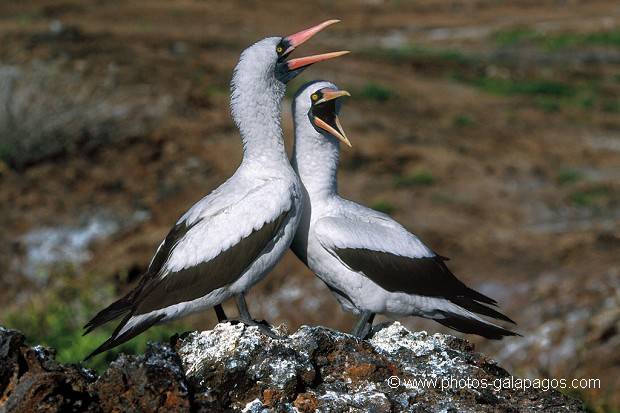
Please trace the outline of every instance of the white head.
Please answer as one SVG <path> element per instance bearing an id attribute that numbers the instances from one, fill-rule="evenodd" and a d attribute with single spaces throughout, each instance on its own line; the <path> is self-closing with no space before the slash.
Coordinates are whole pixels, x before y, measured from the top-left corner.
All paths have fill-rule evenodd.
<path id="1" fill-rule="evenodd" d="M 326 27 L 339 21 L 337 20 L 329 20 L 286 37 L 268 37 L 257 42 L 242 52 L 238 63 L 234 70 L 231 88 L 233 98 L 254 88 L 262 88 L 266 92 L 273 91 L 283 93 L 285 84 L 295 77 L 308 67 L 314 63 L 347 54 L 347 51 L 335 52 L 293 59 L 286 61 L 287 57 L 298 47 Z"/>
<path id="2" fill-rule="evenodd" d="M 351 146 L 339 121 L 338 114 L 340 107 L 340 97 L 349 95 L 348 91 L 340 90 L 332 82 L 322 81 L 315 81 L 302 86 L 297 92 L 293 101 L 293 112 L 295 128 L 295 140 L 292 161 L 293 167 L 312 196 L 313 189 L 322 192 L 337 193 L 336 177 L 339 155 L 339 141 Z"/>
<path id="3" fill-rule="evenodd" d="M 294 59 L 286 60 L 294 49 L 309 39 L 324 28 L 338 21 L 330 20 L 287 37 L 271 37 L 263 39 L 244 50 L 234 71 L 231 86 L 231 109 L 233 117 L 241 131 L 242 135 L 247 135 L 263 121 L 267 125 L 279 125 L 280 109 L 281 101 L 284 95 L 286 83 L 295 77 L 311 64 L 343 55 L 349 52 L 336 52 Z"/>
<path id="4" fill-rule="evenodd" d="M 240 127 L 247 109 L 246 105 L 252 105 L 261 112 L 260 108 L 279 108 L 285 92 L 286 83 L 281 80 L 284 76 L 278 73 L 287 74 L 287 62 L 280 58 L 277 50 L 283 39 L 278 37 L 268 37 L 254 44 L 242 52 L 238 63 L 234 70 L 231 85 L 231 109 L 234 119 Z"/>
<path id="5" fill-rule="evenodd" d="M 298 128 L 301 133 L 299 137 L 302 140 L 310 140 L 310 135 L 314 139 L 320 142 L 325 140 L 337 144 L 339 140 L 351 147 L 351 144 L 347 137 L 340 123 L 338 116 L 341 104 L 340 99 L 343 96 L 351 96 L 348 92 L 343 90 L 339 90 L 336 85 L 328 81 L 313 81 L 302 86 L 296 93 L 293 102 L 293 110 L 296 132 L 296 138 Z M 312 128 L 315 133 L 310 132 Z"/>

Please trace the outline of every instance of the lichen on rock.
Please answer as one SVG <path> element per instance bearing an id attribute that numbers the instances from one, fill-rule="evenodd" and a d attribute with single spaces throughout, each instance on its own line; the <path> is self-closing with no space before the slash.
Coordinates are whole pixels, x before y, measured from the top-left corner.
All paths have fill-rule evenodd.
<path id="1" fill-rule="evenodd" d="M 397 322 L 375 325 L 370 339 L 366 340 L 322 327 L 303 326 L 293 334 L 276 339 L 265 336 L 255 327 L 226 323 L 218 324 L 212 331 L 192 332 L 172 339 L 172 346 L 152 343 L 145 354 L 133 356 L 122 355 L 99 377 L 96 372 L 74 365 L 63 365 L 54 360 L 54 351 L 41 347 L 26 347 L 24 334 L 0 327 L 0 412 L 20 412 L 42 406 L 48 411 L 168 411 L 182 412 L 197 411 L 290 412 L 331 411 L 335 412 L 368 411 L 492 412 L 499 411 L 530 412 L 567 412 L 582 411 L 580 401 L 563 395 L 555 390 L 521 389 L 507 386 L 512 377 L 489 357 L 476 352 L 468 341 L 448 335 L 411 332 Z"/>
<path id="2" fill-rule="evenodd" d="M 489 357 L 475 352 L 472 344 L 463 339 L 441 334 L 429 335 L 424 332 L 412 333 L 397 322 L 376 326 L 369 341 L 321 327 L 304 327 L 287 338 L 275 340 L 265 336 L 256 328 L 221 323 L 212 331 L 190 334 L 177 342 L 176 348 L 194 391 L 195 402 L 203 409 L 231 409 L 254 412 L 267 410 L 286 411 L 412 411 L 443 411 L 455 408 L 460 411 L 538 411 L 541 407 L 551 411 L 581 411 L 580 402 L 566 397 L 553 390 L 547 392 L 496 387 L 510 375 Z"/>

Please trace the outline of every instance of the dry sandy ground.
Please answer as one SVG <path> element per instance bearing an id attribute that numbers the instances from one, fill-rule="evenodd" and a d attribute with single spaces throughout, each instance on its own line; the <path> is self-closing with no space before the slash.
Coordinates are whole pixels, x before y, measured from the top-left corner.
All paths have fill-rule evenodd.
<path id="1" fill-rule="evenodd" d="M 45 148 L 37 159 L 18 159 L 13 166 L 0 162 L 2 308 L 19 308 L 19 298 L 37 283 L 20 282 L 19 275 L 27 261 L 27 234 L 41 228 L 86 227 L 101 217 L 107 230 L 90 248 L 81 269 L 104 279 L 129 273 L 129 280 L 119 284 L 118 294 L 130 288 L 175 220 L 192 204 L 216 187 L 237 168 L 241 153 L 240 142 L 228 112 L 228 82 L 240 50 L 265 35 L 291 33 L 331 17 L 343 20 L 303 46 L 302 54 L 348 49 L 351 55 L 312 67 L 288 87 L 292 91 L 306 81 L 324 77 L 353 94 L 344 103 L 341 119 L 354 148 L 342 149 L 340 187 L 344 197 L 390 210 L 392 216 L 416 233 L 435 251 L 450 258 L 449 267 L 466 283 L 498 300 L 504 313 L 516 320 L 522 337 L 496 343 L 469 337 L 515 374 L 569 379 L 600 378 L 601 388 L 574 391 L 599 410 L 620 405 L 620 263 L 620 89 L 618 45 L 583 41 L 561 47 L 544 46 L 544 39 L 585 38 L 588 33 L 619 33 L 620 7 L 616 1 L 512 2 L 482 1 L 340 1 L 268 3 L 244 1 L 126 1 L 3 2 L 0 6 L 0 61 L 18 71 L 12 106 L 22 116 L 25 134 L 46 128 L 28 119 L 72 111 L 91 122 L 65 143 L 53 146 L 61 132 L 46 134 L 36 145 Z M 274 272 L 252 291 L 248 299 L 254 315 L 296 330 L 301 324 L 317 324 L 348 331 L 355 318 L 342 312 L 324 286 L 289 253 Z M 476 81 L 482 79 L 522 85 L 533 79 L 559 87 L 553 91 L 493 93 Z M 440 325 L 413 318 L 402 320 L 409 328 L 447 332 Z M 208 329 L 216 322 L 210 313 L 185 322 L 193 328 Z M 288 99 L 283 116 L 288 148 L 292 132 Z M 98 117 L 117 108 L 119 113 L 99 124 Z M 29 97 L 14 103 L 20 89 Z M 53 72 L 49 81 L 36 80 Z M 78 114 L 83 106 L 89 116 Z"/>

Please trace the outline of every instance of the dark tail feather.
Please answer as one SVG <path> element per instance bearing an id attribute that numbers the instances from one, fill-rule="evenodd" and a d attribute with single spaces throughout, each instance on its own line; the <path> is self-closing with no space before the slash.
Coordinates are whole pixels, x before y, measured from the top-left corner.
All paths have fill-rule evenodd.
<path id="1" fill-rule="evenodd" d="M 522 336 L 519 334 L 493 324 L 477 320 L 453 313 L 444 313 L 446 318 L 434 318 L 434 320 L 448 327 L 461 332 L 469 334 L 475 334 L 490 339 L 500 340 L 505 336 Z"/>
<path id="2" fill-rule="evenodd" d="M 115 319 L 128 313 L 131 309 L 131 305 L 125 297 L 118 300 L 102 310 L 96 315 L 83 327 L 86 331 L 82 334 L 85 335 L 89 333 L 93 330 Z"/>
<path id="3" fill-rule="evenodd" d="M 96 355 L 101 353 L 126 342 L 141 333 L 158 323 L 166 315 L 162 314 L 158 315 L 146 320 L 140 324 L 125 332 L 119 335 L 120 331 L 127 323 L 132 316 L 132 314 L 128 314 L 121 322 L 109 338 L 92 352 L 83 359 L 84 362 Z"/>
<path id="4" fill-rule="evenodd" d="M 486 304 L 497 306 L 497 301 L 471 288 L 465 286 L 466 290 L 461 294 L 457 294 L 460 296 L 466 297 Z"/>
<path id="5" fill-rule="evenodd" d="M 459 296 L 459 297 L 450 298 L 450 301 L 472 312 L 491 317 L 501 320 L 516 324 L 513 320 L 496 310 L 492 308 L 486 306 L 468 297 Z"/>

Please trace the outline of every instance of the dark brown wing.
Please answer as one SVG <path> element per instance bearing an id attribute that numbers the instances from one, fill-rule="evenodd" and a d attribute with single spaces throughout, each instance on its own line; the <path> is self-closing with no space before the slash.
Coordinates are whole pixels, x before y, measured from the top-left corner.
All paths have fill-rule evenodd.
<path id="1" fill-rule="evenodd" d="M 135 306 L 134 315 L 142 314 L 182 302 L 188 302 L 204 296 L 217 289 L 234 283 L 251 264 L 260 256 L 262 252 L 275 237 L 280 230 L 289 212 L 285 211 L 273 221 L 266 223 L 260 228 L 254 231 L 227 250 L 223 251 L 212 259 L 189 268 L 167 274 L 162 280 L 153 279 L 145 284 Z"/>
<path id="2" fill-rule="evenodd" d="M 266 223 L 260 228 L 254 231 L 227 250 L 222 252 L 210 260 L 177 272 L 170 273 L 160 278 L 160 271 L 180 239 L 184 237 L 193 226 L 197 225 L 199 220 L 188 226 L 183 222 L 174 226 L 156 253 L 138 286 L 123 297 L 101 311 L 85 325 L 85 334 L 106 323 L 131 312 L 133 316 L 143 314 L 175 304 L 193 300 L 201 297 L 218 288 L 232 284 L 242 273 L 260 254 L 279 231 L 289 212 L 285 211 L 273 221 Z"/>
<path id="3" fill-rule="evenodd" d="M 511 322 L 513 321 L 497 311 L 482 304 L 496 305 L 496 301 L 468 287 L 451 273 L 444 262 L 445 258 L 438 256 L 412 258 L 374 250 L 349 248 L 335 248 L 334 252 L 345 264 L 355 271 L 362 273 L 387 291 L 396 292 L 443 298 L 447 299 L 470 311 Z"/>
<path id="4" fill-rule="evenodd" d="M 246 268 L 251 265 L 274 238 L 284 223 L 289 211 L 285 211 L 273 221 L 264 224 L 261 228 L 254 231 L 230 248 L 222 252 L 212 259 L 181 271 L 167 274 L 163 278 L 159 276 L 167 257 L 179 240 L 190 229 L 186 226 L 175 226 L 160 247 L 139 285 L 127 295 L 100 312 L 85 326 L 86 334 L 95 328 L 122 315 L 125 316 L 110 338 L 88 355 L 85 360 L 125 342 L 161 321 L 166 314 L 160 313 L 147 314 L 152 311 L 199 298 L 218 288 L 231 284 L 236 281 Z M 124 328 L 132 317 L 146 314 L 146 318 L 128 328 Z"/>
<path id="5" fill-rule="evenodd" d="M 130 312 L 137 296 L 144 290 L 145 286 L 153 281 L 167 259 L 171 251 L 180 239 L 194 226 L 200 222 L 200 219 L 189 226 L 185 221 L 177 224 L 172 228 L 158 249 L 150 264 L 138 285 L 122 298 L 116 301 L 102 310 L 89 321 L 84 327 L 86 335 L 94 329 Z"/>

